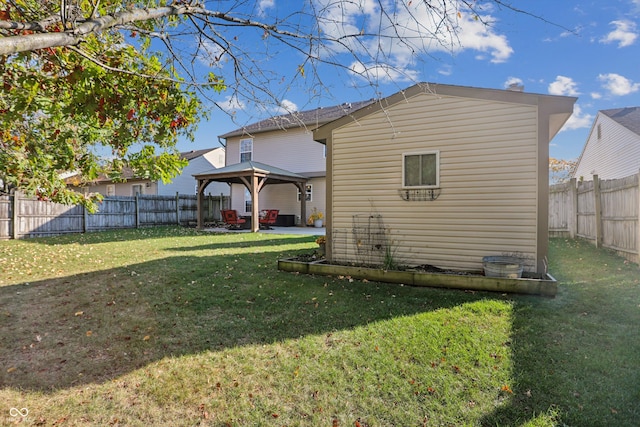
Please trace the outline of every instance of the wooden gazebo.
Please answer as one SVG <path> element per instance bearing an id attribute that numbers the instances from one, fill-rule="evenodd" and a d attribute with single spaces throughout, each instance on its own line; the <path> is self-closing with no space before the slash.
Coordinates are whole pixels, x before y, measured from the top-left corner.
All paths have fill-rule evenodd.
<path id="1" fill-rule="evenodd" d="M 305 192 L 305 186 L 308 178 L 301 175 L 272 166 L 253 161 L 248 161 L 227 166 L 198 174 L 193 175 L 197 182 L 198 210 L 197 225 L 199 229 L 203 227 L 203 214 L 202 209 L 205 189 L 212 181 L 225 182 L 231 184 L 242 184 L 250 191 L 252 203 L 251 226 L 253 232 L 257 232 L 259 228 L 259 200 L 258 195 L 263 186 L 269 184 L 294 184 L 303 196 Z M 306 218 L 306 202 L 305 197 L 301 197 L 300 210 L 301 218 Z"/>

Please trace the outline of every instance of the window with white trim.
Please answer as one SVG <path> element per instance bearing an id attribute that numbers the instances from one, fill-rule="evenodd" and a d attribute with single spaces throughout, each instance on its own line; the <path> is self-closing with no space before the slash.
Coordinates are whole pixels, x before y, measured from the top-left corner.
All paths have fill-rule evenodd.
<path id="1" fill-rule="evenodd" d="M 253 140 L 249 138 L 250 139 L 241 139 L 240 142 L 240 162 L 252 161 L 252 158 L 253 144 Z"/>
<path id="2" fill-rule="evenodd" d="M 429 151 L 431 152 L 411 153 L 407 153 L 403 154 L 403 188 L 439 188 L 439 151 Z"/>
<path id="3" fill-rule="evenodd" d="M 312 200 L 312 184 L 306 184 L 305 189 L 305 199 L 307 202 L 311 202 Z M 298 202 L 301 201 L 301 194 L 299 188 L 297 191 L 297 198 Z"/>
<path id="4" fill-rule="evenodd" d="M 244 192 L 245 206 L 245 212 L 252 212 L 252 203 L 251 192 L 247 189 L 245 188 Z"/>
<path id="5" fill-rule="evenodd" d="M 106 187 L 106 196 L 115 196 L 115 184 L 108 184 Z"/>

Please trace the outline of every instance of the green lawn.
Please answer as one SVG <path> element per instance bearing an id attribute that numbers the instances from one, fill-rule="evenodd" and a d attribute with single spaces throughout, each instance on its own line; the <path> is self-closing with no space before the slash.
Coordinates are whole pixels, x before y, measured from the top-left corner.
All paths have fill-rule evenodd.
<path id="1" fill-rule="evenodd" d="M 249 234 L 210 234 L 182 228 L 158 228 L 0 242 L 0 426 L 22 421 L 22 425 L 263 426 L 640 426 L 640 271 L 637 266 L 584 242 L 559 239 L 551 241 L 550 272 L 561 282 L 555 299 L 411 287 L 353 280 L 347 277 L 315 277 L 277 271 L 277 258 L 310 251 L 316 247 L 312 236 Z M 16 410 L 28 409 L 24 419 Z"/>

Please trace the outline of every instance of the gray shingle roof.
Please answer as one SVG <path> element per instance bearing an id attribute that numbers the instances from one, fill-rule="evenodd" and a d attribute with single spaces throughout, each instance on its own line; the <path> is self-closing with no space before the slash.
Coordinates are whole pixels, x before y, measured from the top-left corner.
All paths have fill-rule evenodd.
<path id="1" fill-rule="evenodd" d="M 237 136 L 250 135 L 268 131 L 286 129 L 303 126 L 313 128 L 342 117 L 368 105 L 375 102 L 375 98 L 370 100 L 351 103 L 344 103 L 339 105 L 328 107 L 324 107 L 272 117 L 237 129 L 219 136 L 221 138 L 227 138 Z"/>
<path id="2" fill-rule="evenodd" d="M 201 156 L 215 149 L 216 148 L 206 148 L 208 149 L 194 150 L 180 153 L 180 157 L 189 161 L 196 158 Z"/>
<path id="3" fill-rule="evenodd" d="M 625 108 L 619 108 L 615 109 L 601 110 L 601 112 L 617 122 L 621 125 L 627 128 L 640 136 L 640 107 L 627 107 Z"/>

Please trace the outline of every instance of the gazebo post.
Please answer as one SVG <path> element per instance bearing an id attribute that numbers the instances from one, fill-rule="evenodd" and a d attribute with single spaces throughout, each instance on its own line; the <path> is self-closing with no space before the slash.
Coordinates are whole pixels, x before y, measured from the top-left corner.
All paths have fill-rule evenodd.
<path id="1" fill-rule="evenodd" d="M 252 221 L 251 231 L 255 232 L 259 231 L 259 194 L 263 186 L 269 183 L 279 184 L 292 183 L 298 187 L 302 195 L 301 202 L 301 220 L 306 223 L 306 190 L 305 185 L 308 179 L 301 175 L 290 172 L 263 164 L 249 161 L 227 166 L 215 171 L 198 174 L 194 174 L 198 187 L 197 195 L 198 223 L 198 228 L 203 226 L 202 210 L 204 203 L 204 190 L 208 184 L 214 181 L 226 182 L 230 184 L 242 184 L 251 193 L 252 207 L 251 217 Z"/>
<path id="2" fill-rule="evenodd" d="M 251 187 L 250 192 L 251 190 L 252 206 L 252 222 L 251 224 L 252 232 L 258 232 L 259 230 L 259 181 L 258 176 L 254 175 L 253 174 L 251 182 Z"/>

